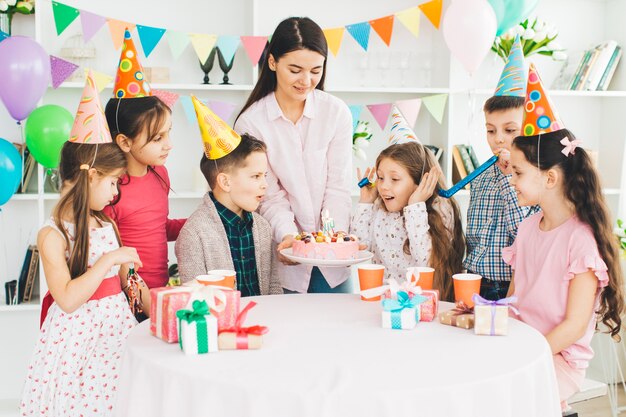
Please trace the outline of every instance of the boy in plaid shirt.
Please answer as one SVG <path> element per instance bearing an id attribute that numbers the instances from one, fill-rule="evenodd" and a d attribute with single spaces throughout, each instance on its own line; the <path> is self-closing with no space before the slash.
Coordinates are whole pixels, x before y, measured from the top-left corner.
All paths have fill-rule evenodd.
<path id="1" fill-rule="evenodd" d="M 468 271 L 482 276 L 480 295 L 492 301 L 506 297 L 512 275 L 511 268 L 502 259 L 502 248 L 510 246 L 516 237 L 518 224 L 534 210 L 535 208 L 519 207 L 516 193 L 509 183 L 511 169 L 509 164 L 510 150 L 513 139 L 519 135 L 523 119 L 526 84 L 523 55 L 518 38 L 514 43 L 494 95 L 486 101 L 483 109 L 486 121 L 487 140 L 493 153 L 500 155 L 497 163 L 478 176 L 471 184 L 469 208 L 467 214 L 467 228 L 466 233 L 467 255 L 463 265 Z"/>

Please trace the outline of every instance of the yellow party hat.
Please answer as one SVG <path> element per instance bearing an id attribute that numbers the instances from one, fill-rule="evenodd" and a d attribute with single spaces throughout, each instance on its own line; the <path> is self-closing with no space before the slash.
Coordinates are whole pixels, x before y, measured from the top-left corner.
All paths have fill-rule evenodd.
<path id="1" fill-rule="evenodd" d="M 207 158 L 213 160 L 221 158 L 232 152 L 241 143 L 241 137 L 225 122 L 211 111 L 208 107 L 194 96 L 191 95 L 192 100 L 196 114 Z"/>

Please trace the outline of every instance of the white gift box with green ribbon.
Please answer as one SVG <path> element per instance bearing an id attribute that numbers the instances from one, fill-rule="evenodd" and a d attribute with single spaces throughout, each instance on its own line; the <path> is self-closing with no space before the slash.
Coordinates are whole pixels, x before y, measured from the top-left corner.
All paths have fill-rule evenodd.
<path id="1" fill-rule="evenodd" d="M 192 304 L 192 309 L 179 310 L 176 314 L 178 319 L 179 329 L 179 345 L 186 355 L 195 355 L 218 351 L 218 327 L 216 317 L 210 314 L 209 308 L 205 300 L 194 300 Z"/>

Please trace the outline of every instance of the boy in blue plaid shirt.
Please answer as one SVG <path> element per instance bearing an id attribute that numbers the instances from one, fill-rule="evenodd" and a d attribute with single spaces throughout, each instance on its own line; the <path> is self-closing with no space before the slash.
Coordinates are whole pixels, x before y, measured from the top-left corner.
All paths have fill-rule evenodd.
<path id="1" fill-rule="evenodd" d="M 509 164 L 510 150 L 513 139 L 519 135 L 523 119 L 526 84 L 523 55 L 519 39 L 516 38 L 494 95 L 486 101 L 483 109 L 486 121 L 487 140 L 493 153 L 500 155 L 497 163 L 478 176 L 471 184 L 469 208 L 467 214 L 467 228 L 466 233 L 467 255 L 463 265 L 468 271 L 482 276 L 480 295 L 492 301 L 506 297 L 512 274 L 511 269 L 502 259 L 502 248 L 510 246 L 516 237 L 518 224 L 535 209 L 519 206 L 516 193 L 509 183 L 511 172 Z"/>

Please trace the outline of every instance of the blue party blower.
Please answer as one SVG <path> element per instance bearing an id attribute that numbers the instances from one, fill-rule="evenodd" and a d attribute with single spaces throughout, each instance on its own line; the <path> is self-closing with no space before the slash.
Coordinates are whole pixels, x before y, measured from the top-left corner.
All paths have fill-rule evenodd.
<path id="1" fill-rule="evenodd" d="M 448 190 L 439 190 L 438 193 L 441 197 L 448 198 L 452 197 L 455 194 L 462 188 L 474 180 L 475 178 L 497 162 L 498 158 L 498 155 L 494 155 L 481 165 L 461 180 Z"/>

